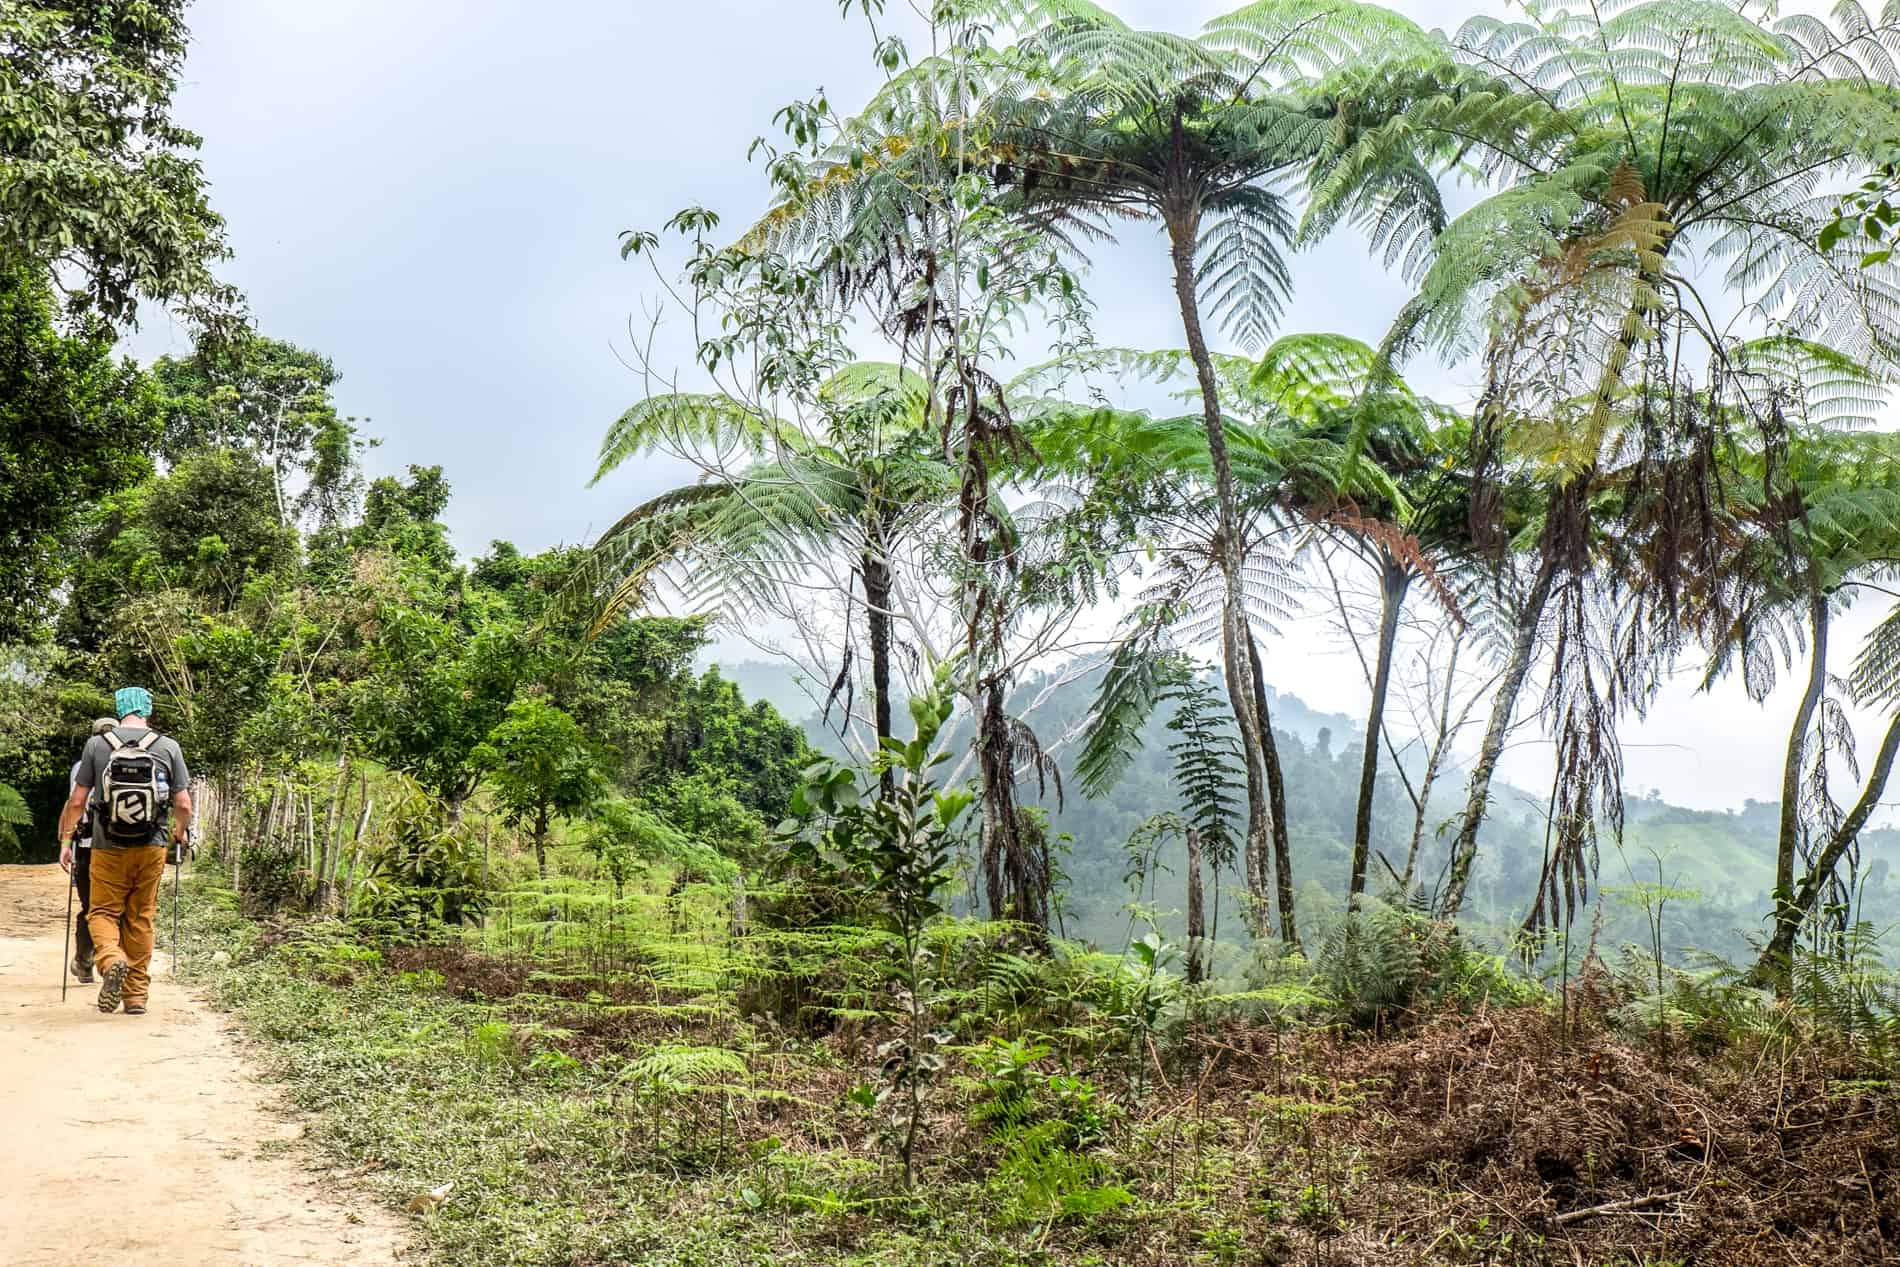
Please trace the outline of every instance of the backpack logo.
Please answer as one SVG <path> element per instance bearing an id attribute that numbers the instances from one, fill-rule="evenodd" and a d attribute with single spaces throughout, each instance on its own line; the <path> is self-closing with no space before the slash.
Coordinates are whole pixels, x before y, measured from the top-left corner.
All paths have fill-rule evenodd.
<path id="1" fill-rule="evenodd" d="M 101 789 L 102 824 L 105 841 L 117 845 L 146 845 L 151 843 L 165 808 L 160 763 L 150 752 L 160 735 L 150 730 L 134 744 L 129 744 L 110 731 L 103 736 L 112 751 L 105 768 Z"/>

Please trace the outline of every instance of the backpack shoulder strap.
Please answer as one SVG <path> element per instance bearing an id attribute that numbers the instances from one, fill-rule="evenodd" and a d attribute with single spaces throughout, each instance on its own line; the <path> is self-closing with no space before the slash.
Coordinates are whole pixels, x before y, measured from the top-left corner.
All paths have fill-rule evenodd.
<path id="1" fill-rule="evenodd" d="M 102 733 L 101 737 L 108 745 L 110 751 L 115 753 L 128 746 L 115 732 L 110 730 Z"/>
<path id="2" fill-rule="evenodd" d="M 147 752 L 154 746 L 161 736 L 156 730 L 148 730 L 145 736 L 140 739 L 134 746 L 138 751 Z"/>

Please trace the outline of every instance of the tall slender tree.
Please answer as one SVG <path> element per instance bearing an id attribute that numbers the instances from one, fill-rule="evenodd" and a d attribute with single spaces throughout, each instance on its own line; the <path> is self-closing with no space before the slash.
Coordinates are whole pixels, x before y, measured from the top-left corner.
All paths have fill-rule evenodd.
<path id="1" fill-rule="evenodd" d="M 1134 515 L 1166 554 L 1164 568 L 1125 631 L 1100 689 L 1090 738 L 1080 763 L 1085 790 L 1100 792 L 1124 769 L 1138 728 L 1159 697 L 1159 679 L 1174 645 L 1222 644 L 1221 522 L 1206 433 L 1199 416 L 1157 418 L 1138 412 L 1099 409 L 1083 413 L 1050 411 L 1034 433 L 1046 476 L 1075 483 L 1085 502 L 1112 502 L 1115 513 Z M 1252 644 L 1256 626 L 1271 630 L 1297 606 L 1298 583 L 1288 545 L 1358 502 L 1394 505 L 1404 498 L 1375 460 L 1352 461 L 1335 408 L 1345 400 L 1346 362 L 1362 367 L 1372 359 L 1364 345 L 1329 335 L 1290 335 L 1273 342 L 1258 362 L 1219 356 L 1214 362 L 1233 416 L 1228 427 L 1246 495 L 1243 503 L 1245 635 Z M 1277 903 L 1281 937 L 1296 946 L 1299 940 L 1282 780 L 1257 645 L 1249 645 L 1250 667 L 1244 698 L 1263 718 L 1264 792 L 1271 817 L 1271 850 L 1249 850 L 1244 857 L 1257 934 L 1269 928 L 1266 917 Z M 1193 363 L 1185 352 L 1135 353 L 1110 350 L 1071 357 L 1046 371 L 1053 374 L 1103 367 L 1142 377 L 1174 379 Z"/>
<path id="2" fill-rule="evenodd" d="M 1221 659 L 1238 726 L 1247 775 L 1249 876 L 1264 877 L 1271 869 L 1273 818 L 1267 751 L 1269 731 L 1253 689 L 1255 640 L 1246 622 L 1246 529 L 1218 373 L 1202 319 L 1205 307 L 1250 345 L 1265 341 L 1291 286 L 1282 251 L 1295 232 L 1297 218 L 1273 182 L 1306 167 L 1335 143 L 1332 112 L 1286 90 L 1316 65 L 1329 66 L 1387 41 L 1408 46 L 1424 38 L 1412 24 L 1377 6 L 1347 3 L 1325 9 L 1267 0 L 1213 21 L 1201 39 L 1133 29 L 1094 5 L 1068 0 L 1004 5 L 1025 32 L 1023 46 L 1050 66 L 1057 92 L 1033 80 L 992 100 L 998 147 L 1010 157 L 996 166 L 998 181 L 1018 195 L 1023 206 L 1147 220 L 1164 229 L 1182 329 L 1198 386 L 1217 521 L 1215 558 L 1221 581 Z M 1394 146 L 1385 146 L 1383 167 L 1368 170 L 1352 201 L 1359 206 L 1383 205 L 1408 224 L 1438 222 L 1437 187 Z M 1269 909 L 1265 890 L 1254 893 L 1256 912 Z"/>
<path id="3" fill-rule="evenodd" d="M 919 637 L 927 659 L 955 651 L 978 738 L 974 752 L 982 794 L 981 865 L 992 914 L 1040 927 L 1047 923 L 1049 866 L 1038 828 L 1015 805 L 1016 782 L 1047 764 L 1030 727 L 1008 711 L 1011 685 L 1026 659 L 1060 635 L 1077 602 L 1101 583 L 1112 553 L 1088 542 L 1088 528 L 1045 551 L 1048 534 L 1023 531 L 1004 491 L 1004 472 L 1024 445 L 1010 395 L 993 368 L 1009 355 L 1007 335 L 1025 310 L 1038 310 L 1065 340 L 1085 337 L 1086 310 L 1063 257 L 1071 226 L 1065 214 L 1001 215 L 989 172 L 997 147 L 984 105 L 1004 64 L 990 45 L 984 5 L 933 6 L 927 19 L 931 53 L 913 64 L 901 40 L 880 41 L 887 82 L 858 116 L 840 120 L 820 98 L 788 111 L 796 154 L 775 155 L 770 165 L 781 200 L 735 248 L 741 257 L 809 280 L 799 298 L 812 312 L 845 313 L 871 322 L 899 349 L 900 361 L 925 381 L 925 416 L 936 425 L 943 459 L 956 471 L 955 551 L 935 550 L 937 573 L 948 580 L 954 630 L 934 645 Z"/>
<path id="4" fill-rule="evenodd" d="M 1366 344 L 1343 336 L 1306 336 L 1281 339 L 1267 350 L 1253 376 L 1253 386 L 1314 436 L 1330 436 L 1345 450 L 1354 443 L 1383 476 L 1341 491 L 1335 504 L 1296 508 L 1373 572 L 1379 595 L 1379 618 L 1370 662 L 1361 655 L 1370 691 L 1348 879 L 1348 900 L 1365 890 L 1371 850 L 1375 790 L 1385 736 L 1384 718 L 1405 602 L 1415 582 L 1425 581 L 1456 620 L 1463 620 L 1447 579 L 1465 560 L 1468 478 L 1462 460 L 1467 434 L 1455 412 L 1415 394 Z M 1347 619 L 1347 636 L 1357 638 Z"/>
<path id="5" fill-rule="evenodd" d="M 1813 892 L 1797 880 L 1797 865 L 1805 853 L 1813 865 L 1808 879 L 1831 873 L 1839 855 L 1832 842 L 1846 824 L 1827 792 L 1830 760 L 1853 757 L 1850 726 L 1828 670 L 1834 616 L 1851 604 L 1861 585 L 1900 568 L 1900 453 L 1889 435 L 1867 431 L 1882 394 L 1878 382 L 1865 367 L 1827 348 L 1803 340 L 1775 339 L 1746 344 L 1739 357 L 1753 401 L 1770 410 L 1778 425 L 1740 455 L 1733 473 L 1735 497 L 1750 530 L 1726 568 L 1741 596 L 1730 621 L 1711 632 L 1710 681 L 1737 665 L 1749 695 L 1763 701 L 1777 683 L 1776 660 L 1795 661 L 1797 648 L 1805 647 L 1807 665 L 1785 746 L 1777 838 L 1773 925 L 1761 972 L 1785 988 L 1794 937 L 1813 903 Z M 1875 702 L 1883 699 L 1878 681 L 1862 681 L 1856 691 Z M 1838 847 L 1847 849 L 1858 833 L 1857 823 Z M 1817 859 L 1832 850 L 1835 856 L 1823 871 Z M 1878 653 L 1878 629 L 1868 651 Z"/>
<path id="6" fill-rule="evenodd" d="M 657 585 L 670 574 L 691 600 L 715 600 L 740 613 L 787 612 L 827 585 L 846 590 L 851 610 L 862 617 L 873 693 L 871 716 L 874 743 L 893 736 L 893 628 L 899 605 L 893 568 L 900 551 L 930 525 L 940 524 L 955 488 L 955 473 L 934 446 L 922 381 L 892 365 L 865 363 L 843 369 L 819 388 L 814 422 L 803 426 L 724 395 L 664 394 L 641 400 L 614 424 L 603 441 L 597 482 L 637 455 L 669 452 L 700 467 L 703 479 L 660 494 L 632 510 L 604 534 L 594 549 L 598 569 L 612 580 L 594 614 L 595 628 L 650 599 Z M 848 708 L 854 655 L 848 638 L 831 694 Z"/>
<path id="7" fill-rule="evenodd" d="M 1507 460 L 1540 468 L 1551 490 L 1540 541 L 1521 583 L 1517 633 L 1472 777 L 1444 902 L 1454 914 L 1462 902 L 1498 756 L 1543 633 L 1570 650 L 1587 645 L 1543 624 L 1554 597 L 1558 626 L 1583 610 L 1595 464 L 1616 436 L 1646 437 L 1653 455 L 1711 453 L 1687 368 L 1705 361 L 1722 374 L 1732 346 L 1703 290 L 1711 273 L 1724 293 L 1751 298 L 1754 315 L 1772 329 L 1801 331 L 1866 362 L 1889 367 L 1900 347 L 1900 275 L 1889 262 L 1860 271 L 1861 244 L 1846 236 L 1818 245 L 1832 203 L 1812 196 L 1819 174 L 1842 165 L 1865 166 L 1900 126 L 1893 50 L 1900 45 L 1900 12 L 1891 7 L 1876 20 L 1850 2 L 1829 22 L 1805 14 L 1759 20 L 1706 0 L 1670 0 L 1579 15 L 1534 10 L 1524 22 L 1473 18 L 1445 45 L 1339 70 L 1326 86 L 1361 123 L 1314 179 L 1310 216 L 1323 223 L 1357 198 L 1369 173 L 1382 171 L 1395 151 L 1475 164 L 1499 191 L 1455 219 L 1415 263 L 1419 289 L 1387 341 L 1395 357 L 1421 345 L 1482 354 L 1487 371 L 1472 429 L 1479 476 Z M 1505 538 L 1481 483 L 1473 514 L 1475 535 L 1500 547 Z M 1676 523 L 1689 537 L 1715 524 L 1700 499 L 1685 495 L 1701 524 Z M 1653 610 L 1673 614 L 1674 604 L 1661 593 Z M 1655 628 L 1657 648 L 1673 639 Z"/>

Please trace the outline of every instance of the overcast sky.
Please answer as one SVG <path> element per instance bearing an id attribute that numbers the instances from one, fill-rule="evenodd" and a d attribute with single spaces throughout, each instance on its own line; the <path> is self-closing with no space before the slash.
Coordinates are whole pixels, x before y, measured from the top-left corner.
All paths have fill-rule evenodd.
<path id="1" fill-rule="evenodd" d="M 683 475 L 662 465 L 624 469 L 599 490 L 586 489 L 601 432 L 639 391 L 621 356 L 652 279 L 617 256 L 621 230 L 656 227 L 683 204 L 704 204 L 741 223 L 763 205 L 764 178 L 744 153 L 778 107 L 824 86 L 841 109 L 863 100 L 875 83 L 863 24 L 839 19 L 837 0 L 568 0 L 542 5 L 485 0 L 197 0 L 189 13 L 195 39 L 176 113 L 205 137 L 203 159 L 236 253 L 225 274 L 246 292 L 261 331 L 326 353 L 342 372 L 338 401 L 383 442 L 368 460 L 373 474 L 400 473 L 407 464 L 441 464 L 454 491 L 447 522 L 465 554 L 503 537 L 529 550 L 586 540 L 628 507 Z M 1758 708 L 1734 690 L 1699 696 L 1672 688 L 1653 722 L 1631 729 L 1629 788 L 1712 809 L 1778 797 L 1780 746 L 1792 705 L 1787 691 Z M 1296 260 L 1296 296 L 1284 330 L 1338 331 L 1376 340 L 1407 294 L 1344 235 Z M 1137 225 L 1121 246 L 1098 254 L 1089 282 L 1102 344 L 1169 348 L 1181 342 L 1159 238 Z M 1358 668 L 1314 623 L 1268 651 L 1269 679 L 1321 708 L 1360 713 L 1366 694 Z M 1132 22 L 1190 31 L 1227 5 L 1197 0 L 1125 0 L 1114 7 Z M 1413 382 L 1448 402 L 1471 398 L 1470 373 L 1418 364 Z M 156 320 L 133 341 L 140 356 L 185 349 L 185 332 Z M 1413 2 L 1392 6 L 1428 26 L 1454 27 L 1472 6 Z M 1513 752 L 1506 774 L 1529 786 L 1542 782 L 1540 746 Z M 1876 613 L 1871 600 L 1842 633 L 1863 630 Z"/>

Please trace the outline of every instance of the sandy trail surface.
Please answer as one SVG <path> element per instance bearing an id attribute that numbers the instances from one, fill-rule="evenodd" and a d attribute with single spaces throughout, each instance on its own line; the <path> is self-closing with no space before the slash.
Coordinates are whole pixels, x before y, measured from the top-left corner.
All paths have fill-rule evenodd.
<path id="1" fill-rule="evenodd" d="M 293 1138 L 301 1127 L 266 1107 L 270 1097 L 234 1041 L 230 1024 L 172 981 L 166 956 L 155 955 L 149 1013 L 141 1018 L 99 1013 L 95 987 L 72 984 L 62 1005 L 57 974 L 63 934 L 67 879 L 57 866 L 0 866 L 0 1266 L 71 1267 L 110 1262 L 128 1267 L 271 1267 L 310 1264 L 380 1267 L 400 1261 L 402 1237 L 398 1221 L 324 1172 L 312 1172 L 271 1142 Z"/>

